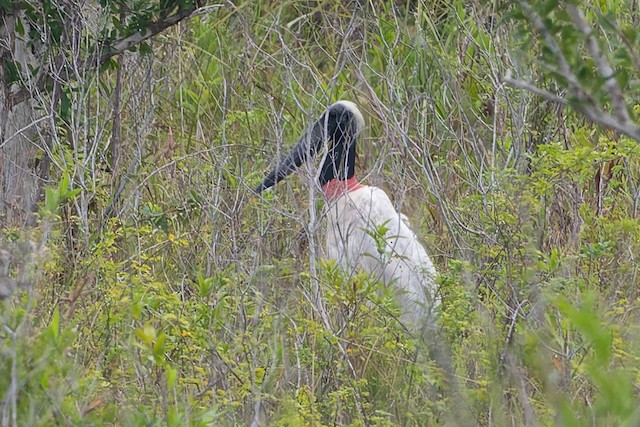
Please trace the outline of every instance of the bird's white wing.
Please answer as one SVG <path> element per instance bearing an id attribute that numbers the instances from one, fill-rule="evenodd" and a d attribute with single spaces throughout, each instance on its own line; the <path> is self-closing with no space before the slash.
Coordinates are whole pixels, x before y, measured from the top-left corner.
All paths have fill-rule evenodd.
<path id="1" fill-rule="evenodd" d="M 373 277 L 397 288 L 397 298 L 403 312 L 402 321 L 418 326 L 431 317 L 433 309 L 440 303 L 435 295 L 435 268 L 427 253 L 410 227 L 406 217 L 396 211 L 386 193 L 379 188 L 365 186 L 343 196 L 328 207 L 327 255 L 337 260 L 346 272 L 361 269 L 370 273 Z"/>

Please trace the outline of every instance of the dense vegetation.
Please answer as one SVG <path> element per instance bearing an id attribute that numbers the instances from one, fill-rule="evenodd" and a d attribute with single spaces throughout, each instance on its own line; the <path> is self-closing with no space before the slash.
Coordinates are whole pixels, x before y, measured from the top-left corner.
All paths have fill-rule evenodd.
<path id="1" fill-rule="evenodd" d="M 627 0 L 567 4 L 563 2 L 399 1 L 244 1 L 226 2 L 97 2 L 60 2 L 57 14 L 24 2 L 15 34 L 51 38 L 39 57 L 49 65 L 27 69 L 1 55 L 4 87 L 26 91 L 34 119 L 30 147 L 36 147 L 35 163 L 48 163 L 37 208 L 24 215 L 0 213 L 0 425 L 271 425 L 632 426 L 640 424 L 640 276 L 640 146 L 640 63 L 637 1 Z M 310 192 L 304 172 L 257 198 L 251 190 L 324 107 L 339 99 L 355 100 L 365 114 L 367 129 L 359 144 L 361 181 L 384 188 L 409 219 L 437 265 L 443 301 L 438 332 L 428 340 L 410 336 L 398 321 L 398 309 L 389 290 L 363 275 L 346 278 L 331 260 L 322 259 L 322 196 Z M 181 18 L 141 44 L 133 35 L 174 14 Z M 75 38 L 68 35 L 67 16 L 74 16 Z M 0 0 L 2 15 L 17 11 Z"/>

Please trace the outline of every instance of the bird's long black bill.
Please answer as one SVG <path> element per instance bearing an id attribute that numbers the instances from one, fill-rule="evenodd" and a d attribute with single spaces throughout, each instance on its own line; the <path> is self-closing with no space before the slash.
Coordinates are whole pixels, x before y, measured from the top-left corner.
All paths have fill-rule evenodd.
<path id="1" fill-rule="evenodd" d="M 256 187 L 255 192 L 258 194 L 267 189 L 272 187 L 296 170 L 308 159 L 314 156 L 326 139 L 325 124 L 325 115 L 323 115 L 313 126 L 310 130 L 303 135 L 291 151 L 265 178 L 260 185 Z"/>

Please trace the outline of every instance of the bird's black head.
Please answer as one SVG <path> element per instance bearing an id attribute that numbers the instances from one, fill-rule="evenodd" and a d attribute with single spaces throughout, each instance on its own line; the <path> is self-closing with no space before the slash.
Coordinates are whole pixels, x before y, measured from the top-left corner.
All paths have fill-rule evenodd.
<path id="1" fill-rule="evenodd" d="M 297 169 L 308 159 L 317 154 L 326 142 L 327 150 L 326 155 L 319 174 L 319 184 L 323 185 L 333 179 L 343 180 L 353 177 L 355 172 L 356 138 L 364 126 L 364 119 L 356 105 L 349 101 L 340 101 L 331 105 L 314 124 L 309 131 L 305 133 L 291 151 L 266 177 L 256 189 L 257 194 L 273 186 Z"/>

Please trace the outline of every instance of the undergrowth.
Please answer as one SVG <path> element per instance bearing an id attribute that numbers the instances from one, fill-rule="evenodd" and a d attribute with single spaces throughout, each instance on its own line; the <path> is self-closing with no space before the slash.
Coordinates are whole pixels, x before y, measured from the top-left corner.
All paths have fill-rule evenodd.
<path id="1" fill-rule="evenodd" d="M 126 75 L 121 132 L 130 143 L 119 161 L 122 171 L 78 169 L 72 146 L 62 143 L 51 150 L 59 180 L 48 191 L 34 228 L 3 230 L 0 247 L 6 268 L 0 286 L 20 280 L 30 285 L 0 302 L 0 425 L 270 425 L 285 426 L 498 425 L 631 426 L 640 423 L 637 389 L 640 378 L 638 263 L 640 225 L 637 220 L 638 142 L 596 127 L 569 110 L 504 87 L 499 76 L 524 61 L 513 37 L 512 20 L 498 20 L 498 5 L 479 2 L 244 2 L 228 5 L 161 35 L 149 56 L 130 53 L 118 63 Z M 354 99 L 366 114 L 367 130 L 359 142 L 361 181 L 383 188 L 407 216 L 436 264 L 442 300 L 437 330 L 423 337 L 412 337 L 401 324 L 392 291 L 362 274 L 347 277 L 332 261 L 322 258 L 322 198 L 309 196 L 310 175 L 302 173 L 260 198 L 251 192 L 277 156 L 281 157 L 321 109 L 337 99 Z M 116 71 L 106 70 L 76 93 L 90 105 L 108 106 Z M 61 131 L 81 139 L 112 119 L 93 116 L 89 122 L 73 121 Z M 125 197 L 115 200 L 111 194 L 123 182 Z M 108 147 L 108 131 L 98 143 Z"/>

